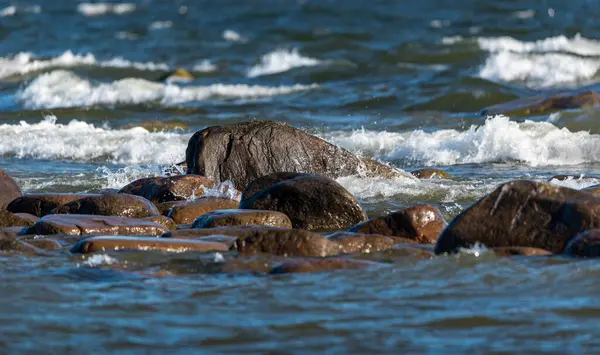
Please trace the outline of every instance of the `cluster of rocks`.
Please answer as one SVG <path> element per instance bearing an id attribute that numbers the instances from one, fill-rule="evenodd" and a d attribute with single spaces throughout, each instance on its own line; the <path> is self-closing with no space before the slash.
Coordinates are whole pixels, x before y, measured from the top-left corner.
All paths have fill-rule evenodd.
<path id="1" fill-rule="evenodd" d="M 53 193 L 23 194 L 15 180 L 0 171 L 0 251 L 46 255 L 53 250 L 69 249 L 71 253 L 131 251 L 192 252 L 220 252 L 232 256 L 221 270 L 239 270 L 245 268 L 273 273 L 305 272 L 372 267 L 384 264 L 354 258 L 357 254 L 377 253 L 401 249 L 420 257 L 430 258 L 437 254 L 451 254 L 481 243 L 500 256 L 567 254 L 573 256 L 599 256 L 600 250 L 600 207 L 600 202 L 591 191 L 579 191 L 542 182 L 514 181 L 502 185 L 461 213 L 448 225 L 435 205 L 422 204 L 369 219 L 353 195 L 333 179 L 347 175 L 450 179 L 451 175 L 439 170 L 420 170 L 408 175 L 385 164 L 362 158 L 307 133 L 283 124 L 269 121 L 254 121 L 222 127 L 211 127 L 198 132 L 191 138 L 186 153 L 187 175 L 145 178 L 135 181 L 117 191 L 100 194 L 65 194 Z M 243 193 L 240 200 L 204 195 L 210 188 L 226 180 Z M 264 264 L 250 262 L 257 254 L 277 257 L 279 262 L 265 271 Z"/>

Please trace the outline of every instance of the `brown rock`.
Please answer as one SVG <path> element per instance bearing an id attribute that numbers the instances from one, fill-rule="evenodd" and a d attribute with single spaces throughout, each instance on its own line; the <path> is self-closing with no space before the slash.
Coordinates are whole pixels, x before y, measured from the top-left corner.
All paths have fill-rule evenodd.
<path id="1" fill-rule="evenodd" d="M 322 257 L 336 255 L 342 252 L 341 246 L 335 242 L 329 240 L 318 234 L 303 230 L 268 227 L 245 228 L 244 234 L 238 234 L 238 238 L 234 243 L 230 250 L 237 251 L 244 255 L 250 255 L 260 253 L 265 253 L 289 257 L 292 256 L 307 256 Z M 222 235 L 228 235 L 227 231 L 223 231 Z"/>
<path id="2" fill-rule="evenodd" d="M 114 216 L 137 218 L 141 218 L 160 215 L 155 206 L 145 198 L 128 194 L 109 194 L 107 195 L 91 196 L 69 202 L 55 209 L 53 213 L 58 214 L 82 214 L 91 215 Z"/>
<path id="3" fill-rule="evenodd" d="M 44 250 L 57 250 L 62 248 L 62 245 L 57 241 L 53 239 L 39 238 L 35 239 L 33 238 L 29 238 L 27 239 L 23 239 L 22 241 L 37 248 Z"/>
<path id="4" fill-rule="evenodd" d="M 189 240 L 167 239 L 147 237 L 113 236 L 100 236 L 98 237 L 92 237 L 84 239 L 77 243 L 71 250 L 72 253 L 87 253 L 124 250 L 149 251 L 147 250 L 167 252 L 204 251 L 202 252 L 215 251 L 229 251 L 226 245 L 219 243 L 205 241 Z"/>
<path id="5" fill-rule="evenodd" d="M 588 194 L 594 197 L 600 197 L 600 185 L 594 185 L 581 189 L 580 191 Z"/>
<path id="6" fill-rule="evenodd" d="M 278 172 L 260 177 L 250 182 L 245 188 L 242 193 L 241 198 L 242 201 L 252 198 L 255 194 L 269 188 L 274 185 L 283 181 L 289 180 L 301 176 L 310 176 L 310 174 L 301 173 L 293 172 Z"/>
<path id="7" fill-rule="evenodd" d="M 231 209 L 227 210 L 218 210 L 210 212 L 197 218 L 192 225 L 193 228 L 212 228 L 224 226 L 253 225 L 257 226 L 286 227 L 291 228 L 291 223 L 289 218 L 284 214 L 276 211 L 260 210 L 246 210 Z"/>
<path id="8" fill-rule="evenodd" d="M 377 265 L 370 262 L 354 260 L 345 258 L 325 258 L 323 259 L 292 259 L 284 261 L 283 263 L 273 268 L 270 273 L 273 274 L 298 273 L 312 273 L 339 270 L 360 269 Z"/>
<path id="9" fill-rule="evenodd" d="M 257 209 L 278 211 L 283 213 L 289 217 L 294 228 L 323 231 L 345 229 L 368 218 L 354 197 L 338 183 L 323 176 L 303 174 L 290 179 L 281 181 L 255 194 L 251 198 L 244 200 L 240 203 L 240 209 Z"/>
<path id="10" fill-rule="evenodd" d="M 170 211 L 172 207 L 186 203 L 186 201 L 171 201 L 167 202 L 155 204 L 158 210 L 161 215 L 168 216 Z"/>
<path id="11" fill-rule="evenodd" d="M 209 127 L 194 134 L 189 141 L 186 153 L 188 172 L 207 176 L 219 182 L 231 180 L 235 188 L 241 190 L 257 178 L 277 172 L 300 172 L 324 175 L 331 178 L 356 174 L 377 175 L 387 171 L 390 175 L 403 175 L 389 166 L 387 166 L 371 161 L 367 164 L 360 158 L 346 150 L 331 144 L 319 138 L 285 124 L 269 121 L 256 120 L 230 125 Z"/>
<path id="12" fill-rule="evenodd" d="M 413 171 L 412 170 L 411 174 L 420 179 L 452 179 L 452 175 L 444 171 L 437 169 L 421 169 Z"/>
<path id="13" fill-rule="evenodd" d="M 27 194 L 15 199 L 7 206 L 7 210 L 14 213 L 27 213 L 38 217 L 42 217 L 52 212 L 56 208 L 72 201 L 91 196 L 98 196 L 100 195 L 84 194 L 56 193 L 37 193 L 35 194 Z"/>
<path id="14" fill-rule="evenodd" d="M 168 215 L 171 218 L 178 224 L 191 224 L 200 216 L 216 210 L 231 209 L 237 209 L 239 202 L 227 198 L 215 197 L 202 197 L 193 201 L 177 205 L 172 208 Z"/>
<path id="15" fill-rule="evenodd" d="M 600 257 L 600 229 L 592 229 L 583 232 L 574 237 L 569 243 L 565 249 L 564 253 L 570 256 L 576 257 L 580 257 L 593 258 Z"/>
<path id="16" fill-rule="evenodd" d="M 546 250 L 537 248 L 523 247 L 499 247 L 490 249 L 498 256 L 543 256 L 552 255 L 552 253 Z"/>
<path id="17" fill-rule="evenodd" d="M 412 239 L 420 243 L 435 243 L 438 236 L 447 225 L 446 221 L 440 212 L 435 206 L 429 205 L 418 205 L 413 207 L 391 213 L 381 217 L 377 217 L 349 228 L 348 231 L 365 234 L 375 234 Z"/>
<path id="18" fill-rule="evenodd" d="M 82 215 L 47 215 L 42 218 L 32 226 L 27 228 L 20 232 L 21 235 L 31 234 L 44 235 L 56 234 L 79 235 L 89 234 L 126 235 L 150 235 L 157 236 L 167 231 L 167 228 L 159 224 L 141 220 L 122 217 L 112 216 Z"/>
<path id="19" fill-rule="evenodd" d="M 155 216 L 142 218 L 139 220 L 142 220 L 157 223 L 162 225 L 168 229 L 170 230 L 174 230 L 178 228 L 178 226 L 172 219 L 165 216 L 159 215 L 160 216 Z"/>
<path id="20" fill-rule="evenodd" d="M 197 197 L 203 195 L 206 188 L 212 188 L 215 184 L 214 180 L 198 175 L 179 175 L 181 176 L 159 177 L 153 177 L 140 179 L 133 182 L 123 188 L 118 192 L 122 193 L 136 195 L 146 198 L 156 204 L 165 202 L 186 200 L 192 197 Z"/>
<path id="21" fill-rule="evenodd" d="M 30 218 L 17 215 L 5 210 L 0 210 L 0 227 L 13 227 L 20 226 L 24 227 L 26 226 L 30 226 L 34 224 Z"/>
<path id="22" fill-rule="evenodd" d="M 528 247 L 545 249 L 553 253 L 561 253 L 570 239 L 578 233 L 600 225 L 600 199 L 591 198 L 583 192 L 567 188 L 554 186 L 547 183 L 517 180 L 499 186 L 492 192 L 459 214 L 442 233 L 437 241 L 435 249 L 436 254 L 453 252 L 462 247 L 472 247 L 477 241 L 489 248 L 506 247 Z"/>
<path id="23" fill-rule="evenodd" d="M 394 247 L 397 241 L 390 237 L 381 235 L 369 235 L 345 232 L 337 232 L 328 236 L 329 240 L 337 242 L 342 247 L 343 253 L 347 254 L 362 253 L 373 253 L 388 250 Z M 414 243 L 414 241 L 405 238 L 406 243 Z"/>
<path id="24" fill-rule="evenodd" d="M 0 210 L 5 210 L 7 205 L 12 201 L 17 198 L 23 195 L 22 191 L 17 183 L 12 177 L 5 173 L 3 169 L 0 169 Z"/>
<path id="25" fill-rule="evenodd" d="M 600 180 L 600 176 L 590 175 L 555 175 L 550 178 L 546 181 L 550 182 L 553 180 L 563 181 L 568 179 L 575 180 L 589 180 L 591 179 Z"/>
<path id="26" fill-rule="evenodd" d="M 33 224 L 39 220 L 40 218 L 36 216 L 26 213 L 15 213 L 14 215 L 19 217 L 23 219 L 31 222 L 31 224 Z"/>
<path id="27" fill-rule="evenodd" d="M 0 231 L 0 252 L 18 252 L 30 254 L 39 254 L 43 252 L 40 249 L 26 243 L 17 239 L 16 235 L 12 233 L 8 232 Z"/>
<path id="28" fill-rule="evenodd" d="M 237 237 L 221 235 L 211 235 L 209 236 L 203 236 L 196 239 L 196 240 L 203 241 L 214 242 L 218 243 L 225 244 L 228 248 L 229 249 L 237 239 Z"/>
<path id="29" fill-rule="evenodd" d="M 590 106 L 595 106 L 600 104 L 600 94 L 593 91 L 586 90 L 584 91 L 572 91 L 554 94 L 547 94 L 515 100 L 508 102 L 488 107 L 482 110 L 482 115 L 491 115 L 504 114 L 512 116 L 515 115 L 526 115 L 548 113 L 568 109 L 582 108 Z"/>

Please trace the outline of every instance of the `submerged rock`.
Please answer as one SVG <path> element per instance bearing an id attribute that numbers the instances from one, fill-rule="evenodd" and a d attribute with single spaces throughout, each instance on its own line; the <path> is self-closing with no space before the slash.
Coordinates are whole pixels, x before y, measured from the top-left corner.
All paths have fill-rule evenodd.
<path id="1" fill-rule="evenodd" d="M 217 197 L 202 197 L 193 201 L 173 206 L 167 215 L 171 218 L 178 224 L 191 224 L 199 217 L 203 215 L 216 210 L 231 209 L 237 209 L 239 202 L 227 198 Z"/>
<path id="2" fill-rule="evenodd" d="M 277 172 L 298 172 L 320 174 L 332 178 L 357 174 L 380 176 L 381 175 L 397 176 L 403 174 L 392 168 L 375 162 L 362 159 L 344 149 L 331 144 L 319 138 L 285 124 L 269 121 L 256 120 L 232 125 L 209 127 L 194 134 L 189 141 L 186 153 L 186 160 L 189 173 L 204 175 L 220 182 L 229 180 L 233 182 L 234 187 L 242 191 L 252 180 Z"/>
<path id="3" fill-rule="evenodd" d="M 214 187 L 215 183 L 214 181 L 203 176 L 197 175 L 179 175 L 181 176 L 161 177 L 156 177 L 144 178 L 134 181 L 121 189 L 119 193 L 130 194 L 140 196 L 145 198 L 156 204 L 172 201 L 178 201 L 200 196 L 204 194 L 205 189 Z"/>
<path id="4" fill-rule="evenodd" d="M 38 217 L 42 217 L 53 212 L 51 211 L 62 205 L 78 199 L 93 196 L 98 196 L 100 195 L 88 194 L 62 193 L 36 193 L 34 194 L 27 194 L 15 199 L 7 206 L 7 210 L 14 213 L 27 213 Z"/>
<path id="5" fill-rule="evenodd" d="M 567 188 L 554 186 L 547 183 L 521 180 L 517 180 L 500 185 L 492 192 L 459 214 L 442 233 L 438 239 L 435 248 L 436 254 L 453 252 L 462 247 L 468 248 L 479 242 L 489 248 L 506 247 L 528 247 L 544 249 L 554 253 L 561 253 L 571 238 L 578 233 L 600 225 L 600 199 L 591 198 L 583 192 Z"/>
<path id="6" fill-rule="evenodd" d="M 43 253 L 42 250 L 23 241 L 17 239 L 16 235 L 12 233 L 8 232 L 0 231 L 0 252 L 17 252 L 29 254 L 39 254 Z"/>
<path id="7" fill-rule="evenodd" d="M 160 215 L 156 207 L 148 200 L 142 197 L 126 194 L 108 194 L 104 195 L 92 196 L 72 201 L 56 208 L 52 213 L 59 214 L 80 214 L 91 215 L 114 216 L 137 218 L 142 218 Z"/>
<path id="8" fill-rule="evenodd" d="M 597 92 L 586 90 L 588 91 L 573 91 L 554 94 L 549 94 L 519 99 L 484 108 L 481 113 L 483 115 L 491 115 L 504 114 L 512 116 L 515 115 L 525 115 L 549 113 L 561 110 L 581 108 L 598 105 L 600 104 L 600 96 Z"/>
<path id="9" fill-rule="evenodd" d="M 365 234 L 376 234 L 397 237 L 407 238 L 422 243 L 435 243 L 439 235 L 447 224 L 444 218 L 438 209 L 432 205 L 418 205 L 413 207 L 391 213 L 381 217 L 377 217 L 349 228 L 348 231 Z"/>
<path id="10" fill-rule="evenodd" d="M 260 226 L 283 227 L 287 228 L 292 226 L 289 218 L 284 214 L 276 211 L 264 210 L 250 210 L 231 209 L 227 210 L 215 210 L 199 217 L 192 223 L 192 228 L 212 228 L 224 226 L 228 226 L 251 225 Z"/>
<path id="11" fill-rule="evenodd" d="M 361 269 L 363 268 L 376 266 L 377 264 L 370 262 L 355 260 L 344 258 L 326 258 L 322 259 L 293 259 L 287 260 L 273 268 L 270 272 L 272 274 L 301 273 L 312 273 L 339 270 Z"/>
<path id="12" fill-rule="evenodd" d="M 0 210 L 6 209 L 7 205 L 15 199 L 22 196 L 23 194 L 17 182 L 2 169 L 0 169 Z"/>
<path id="13" fill-rule="evenodd" d="M 576 257 L 580 257 L 595 258 L 600 257 L 600 229 L 592 229 L 581 233 L 576 236 L 570 241 L 565 250 L 564 253 L 570 256 Z"/>
<path id="14" fill-rule="evenodd" d="M 160 235 L 169 229 L 160 224 L 137 219 L 113 216 L 81 215 L 63 215 L 57 214 L 44 216 L 36 223 L 20 232 L 21 235 L 33 234 L 44 235 L 57 234 L 76 235 L 95 234 L 118 235 L 151 235 L 155 236 Z"/>
<path id="15" fill-rule="evenodd" d="M 111 251 L 122 251 L 126 250 L 141 251 L 181 252 L 190 251 L 200 251 L 204 252 L 215 251 L 228 251 L 227 246 L 221 243 L 193 240 L 166 239 L 147 237 L 115 236 L 99 236 L 86 238 L 78 242 L 71 250 L 72 253 L 87 253 Z"/>
<path id="16" fill-rule="evenodd" d="M 411 172 L 412 175 L 420 179 L 452 179 L 452 175 L 444 171 L 437 169 L 420 169 Z"/>
<path id="17" fill-rule="evenodd" d="M 308 174 L 301 174 L 289 179 L 284 179 L 289 173 L 272 174 L 267 178 L 258 179 L 264 181 L 280 181 L 275 184 L 255 193 L 247 199 L 243 200 L 240 204 L 240 209 L 258 209 L 278 211 L 283 213 L 289 217 L 294 228 L 310 230 L 341 230 L 367 219 L 366 215 L 353 195 L 336 182 L 326 177 Z M 250 184 L 251 187 L 264 184 Z"/>
<path id="18" fill-rule="evenodd" d="M 553 254 L 549 251 L 539 248 L 523 247 L 498 247 L 490 249 L 498 256 L 546 256 Z"/>

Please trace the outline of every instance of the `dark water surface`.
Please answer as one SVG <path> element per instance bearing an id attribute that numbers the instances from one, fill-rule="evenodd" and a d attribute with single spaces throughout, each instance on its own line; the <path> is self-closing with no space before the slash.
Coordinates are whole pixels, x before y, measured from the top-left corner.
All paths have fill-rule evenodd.
<path id="1" fill-rule="evenodd" d="M 600 166 L 600 113 L 597 108 L 569 110 L 549 115 L 481 117 L 481 108 L 516 98 L 570 88 L 600 89 L 600 2 L 588 0 L 558 1 L 287 1 L 237 1 L 145 0 L 116 3 L 86 3 L 64 0 L 0 0 L 0 167 L 16 177 L 26 192 L 91 192 L 120 187 L 137 178 L 156 175 L 183 159 L 190 134 L 205 127 L 254 119 L 273 119 L 299 127 L 361 155 L 373 157 L 405 170 L 427 167 L 441 168 L 455 175 L 455 180 L 418 181 L 410 178 L 395 179 L 347 177 L 337 180 L 357 197 L 371 216 L 424 201 L 438 205 L 448 219 L 503 181 L 519 178 L 545 180 L 556 174 L 595 174 Z M 46 257 L 0 256 L 0 353 L 24 353 L 45 348 L 47 353 L 183 353 L 205 351 L 237 353 L 325 352 L 330 353 L 598 353 L 600 333 L 595 327 L 600 312 L 596 304 L 598 267 L 594 261 L 577 262 L 559 258 L 497 258 L 484 252 L 426 260 L 397 251 L 365 258 L 387 262 L 380 268 L 294 276 L 274 277 L 245 273 L 219 274 L 211 271 L 221 263 L 216 255 L 106 254 L 83 258 L 63 252 Z M 166 82 L 158 79 L 177 68 L 185 68 L 197 78 L 189 82 Z M 552 182 L 577 189 L 599 183 L 596 179 Z"/>

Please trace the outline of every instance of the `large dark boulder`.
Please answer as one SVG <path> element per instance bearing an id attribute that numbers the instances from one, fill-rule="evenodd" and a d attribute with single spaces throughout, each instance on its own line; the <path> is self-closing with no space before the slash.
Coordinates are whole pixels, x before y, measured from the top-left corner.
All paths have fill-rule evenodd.
<path id="1" fill-rule="evenodd" d="M 194 134 L 189 141 L 186 153 L 186 161 L 189 173 L 203 175 L 218 181 L 232 181 L 236 189 L 241 190 L 250 182 L 260 177 L 277 172 L 299 172 L 319 174 L 332 178 L 357 174 L 384 176 L 395 176 L 401 173 L 385 165 L 380 164 L 372 160 L 362 159 L 344 149 L 329 143 L 324 140 L 285 124 L 269 121 L 256 120 L 232 125 L 209 127 Z"/>
<path id="2" fill-rule="evenodd" d="M 282 180 L 273 185 L 266 188 L 240 203 L 240 209 L 247 209 L 270 210 L 282 212 L 289 217 L 294 228 L 323 231 L 344 229 L 366 220 L 367 216 L 358 203 L 353 195 L 332 179 L 322 176 L 306 174 L 301 174 L 290 179 L 275 179 L 275 181 Z M 287 176 L 288 173 L 281 173 Z"/>
<path id="3" fill-rule="evenodd" d="M 500 185 L 492 192 L 459 214 L 442 233 L 438 239 L 435 248 L 436 254 L 453 252 L 462 247 L 472 247 L 477 241 L 489 248 L 506 247 L 528 247 L 544 249 L 553 253 L 561 253 L 573 236 L 590 228 L 600 227 L 600 200 L 592 197 L 580 191 L 539 182 L 517 180 Z"/>
<path id="4" fill-rule="evenodd" d="M 14 200 L 7 206 L 7 210 L 14 213 L 27 213 L 38 217 L 42 217 L 53 212 L 52 211 L 56 208 L 72 201 L 91 196 L 99 196 L 101 195 L 65 193 L 37 193 L 33 194 L 29 194 L 19 197 Z"/>
<path id="5" fill-rule="evenodd" d="M 16 181 L 12 177 L 5 173 L 3 169 L 0 169 L 0 209 L 4 210 L 9 203 L 15 199 L 23 195 L 22 191 Z"/>
<path id="6" fill-rule="evenodd" d="M 156 204 L 172 201 L 186 200 L 191 198 L 200 196 L 204 193 L 206 188 L 212 188 L 216 182 L 201 175 L 181 175 L 179 176 L 142 178 L 132 182 L 120 190 L 119 193 L 123 193 L 135 195 L 143 197 Z"/>
<path id="7" fill-rule="evenodd" d="M 567 246 L 564 253 L 570 256 L 579 257 L 597 258 L 600 257 L 600 229 L 591 229 L 579 234 L 572 239 Z"/>
<path id="8" fill-rule="evenodd" d="M 141 218 L 161 215 L 156 207 L 148 200 L 142 197 L 126 194 L 108 194 L 104 195 L 92 196 L 72 201 L 56 208 L 52 213 L 59 214 L 81 214 L 92 215 L 117 216 L 135 218 Z"/>

